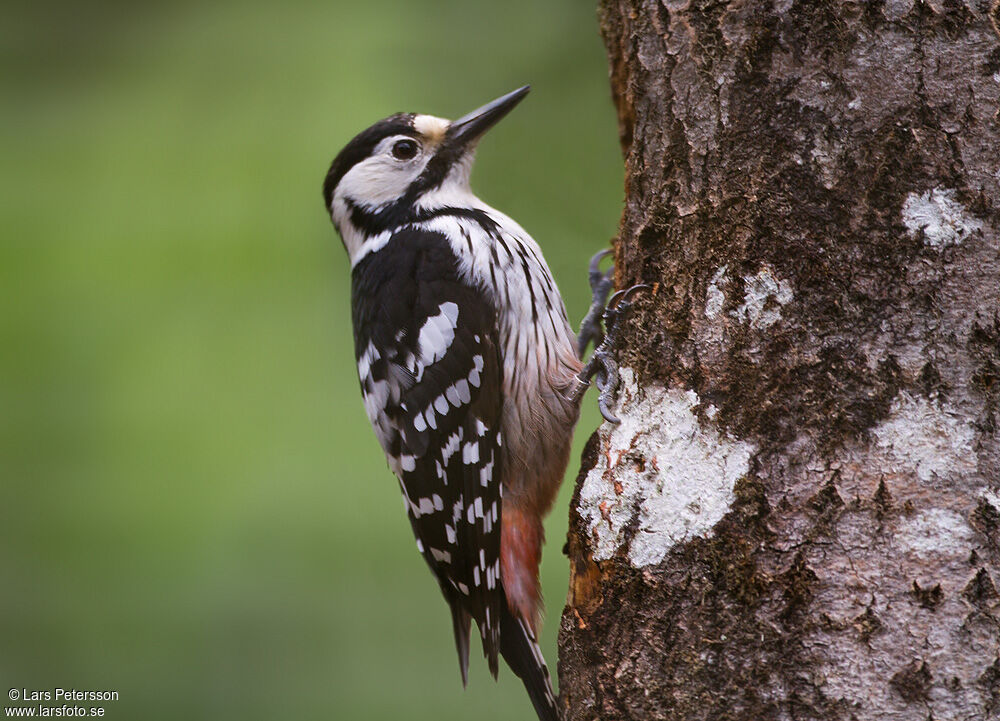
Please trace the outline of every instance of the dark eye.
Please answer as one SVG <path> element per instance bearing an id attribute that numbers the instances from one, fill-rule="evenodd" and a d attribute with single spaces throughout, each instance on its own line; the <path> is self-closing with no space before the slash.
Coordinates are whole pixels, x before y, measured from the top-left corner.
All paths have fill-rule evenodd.
<path id="1" fill-rule="evenodd" d="M 410 139 L 402 139 L 393 144 L 391 152 L 394 158 L 401 160 L 407 160 L 411 159 L 417 154 L 419 147 L 415 141 Z"/>

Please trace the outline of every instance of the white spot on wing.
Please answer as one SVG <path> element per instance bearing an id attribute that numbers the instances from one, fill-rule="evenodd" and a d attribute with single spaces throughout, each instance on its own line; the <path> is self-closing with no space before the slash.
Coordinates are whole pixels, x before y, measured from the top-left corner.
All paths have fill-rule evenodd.
<path id="1" fill-rule="evenodd" d="M 471 391 L 468 383 L 465 379 L 461 379 L 455 384 L 455 388 L 460 400 L 461 400 L 462 404 L 466 404 L 470 402 L 471 398 Z"/>
<path id="2" fill-rule="evenodd" d="M 420 356 L 420 373 L 418 373 L 418 381 L 422 372 L 423 368 L 443 358 L 454 339 L 455 330 L 457 326 L 458 306 L 452 302 L 445 302 L 440 305 L 438 314 L 430 317 L 426 320 L 420 330 L 418 337 L 418 345 Z"/>
<path id="3" fill-rule="evenodd" d="M 359 378 L 363 380 L 368 377 L 371 364 L 380 358 L 379 353 L 372 343 L 370 342 L 358 360 L 358 368 Z"/>
<path id="4" fill-rule="evenodd" d="M 451 563 L 451 553 L 448 551 L 443 551 L 436 548 L 431 547 L 429 550 L 433 558 L 438 562 Z"/>
<path id="5" fill-rule="evenodd" d="M 452 455 L 458 450 L 462 436 L 461 427 L 455 433 L 450 436 L 442 450 L 442 457 L 446 465 Z"/>
<path id="6" fill-rule="evenodd" d="M 487 487 L 492 479 L 493 467 L 493 461 L 491 460 L 480 469 L 480 476 L 481 486 Z"/>

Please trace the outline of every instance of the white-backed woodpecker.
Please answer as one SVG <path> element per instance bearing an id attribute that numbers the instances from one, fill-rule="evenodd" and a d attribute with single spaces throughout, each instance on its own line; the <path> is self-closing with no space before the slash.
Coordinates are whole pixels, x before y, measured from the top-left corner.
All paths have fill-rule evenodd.
<path id="1" fill-rule="evenodd" d="M 408 113 L 390 116 L 357 135 L 334 159 L 324 182 L 324 203 L 350 257 L 355 351 L 365 409 L 401 489 L 417 544 L 450 607 L 463 682 L 467 680 L 470 621 L 476 622 L 491 672 L 496 676 L 500 654 L 523 681 L 540 720 L 556 721 L 560 716 L 537 638 L 541 600 L 538 571 L 543 535 L 542 520 L 551 507 L 567 466 L 572 434 L 587 379 L 596 372 L 601 386 L 615 373 L 607 357 L 583 372 L 581 357 L 588 340 L 600 340 L 600 312 L 592 312 L 580 339 L 571 330 L 562 298 L 537 243 L 514 220 L 479 200 L 468 187 L 476 145 L 483 134 L 526 96 L 527 85 L 451 122 L 434 116 Z M 599 255 L 590 266 L 596 309 L 603 306 L 612 278 L 598 269 Z"/>

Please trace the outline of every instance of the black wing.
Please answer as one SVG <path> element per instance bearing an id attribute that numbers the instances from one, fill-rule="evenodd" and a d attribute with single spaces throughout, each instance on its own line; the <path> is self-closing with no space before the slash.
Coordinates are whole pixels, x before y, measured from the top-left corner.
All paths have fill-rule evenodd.
<path id="1" fill-rule="evenodd" d="M 437 578 L 451 607 L 463 679 L 467 676 L 469 618 L 476 619 L 492 673 L 497 674 L 502 593 L 499 575 L 501 495 L 500 453 L 501 377 L 496 310 L 481 290 L 465 282 L 446 238 L 438 233 L 414 229 L 399 230 L 383 248 L 364 257 L 353 270 L 353 301 L 356 353 L 366 409 L 391 466 L 399 479 L 418 547 Z"/>

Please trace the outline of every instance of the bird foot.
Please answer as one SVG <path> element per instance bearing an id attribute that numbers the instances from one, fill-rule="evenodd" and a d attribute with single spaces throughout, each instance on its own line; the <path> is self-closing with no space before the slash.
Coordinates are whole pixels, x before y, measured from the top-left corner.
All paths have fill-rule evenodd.
<path id="1" fill-rule="evenodd" d="M 606 249 L 594 255 L 589 264 L 588 278 L 592 293 L 592 302 L 585 317 L 581 323 L 578 338 L 578 355 L 582 359 L 591 341 L 596 349 L 604 339 L 605 334 L 601 324 L 602 317 L 607 305 L 608 296 L 613 286 L 614 265 L 605 272 L 600 271 L 600 263 L 606 257 L 612 254 L 612 250 Z"/>
<path id="2" fill-rule="evenodd" d="M 601 413 L 605 420 L 616 425 L 621 421 L 611 412 L 610 405 L 620 383 L 617 361 L 613 358 L 614 350 L 618 343 L 620 331 L 619 319 L 630 309 L 634 297 L 639 291 L 651 287 L 644 284 L 638 284 L 627 289 L 616 292 L 610 299 L 602 314 L 606 333 L 601 334 L 602 338 L 587 363 L 577 376 L 580 397 L 589 385 L 592 377 L 595 381 L 599 392 L 598 405 Z"/>

